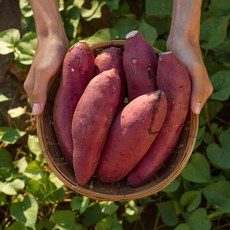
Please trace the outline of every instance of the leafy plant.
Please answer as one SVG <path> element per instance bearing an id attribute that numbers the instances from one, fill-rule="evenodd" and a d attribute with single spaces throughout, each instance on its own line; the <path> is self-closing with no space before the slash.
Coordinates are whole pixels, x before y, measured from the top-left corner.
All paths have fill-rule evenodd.
<path id="1" fill-rule="evenodd" d="M 92 200 L 87 197 L 76 194 L 65 186 L 51 171 L 43 157 L 35 130 L 35 125 L 29 104 L 12 107 L 12 99 L 0 93 L 1 113 L 6 119 L 0 123 L 0 217 L 2 221 L 0 229 L 83 229 L 159 229 L 163 227 L 179 230 L 191 230 L 228 229 L 230 225 L 229 221 L 230 209 L 230 122 L 229 118 L 230 106 L 230 37 L 229 28 L 230 2 L 223 0 L 203 0 L 201 28 L 201 46 L 205 63 L 213 85 L 214 91 L 209 100 L 204 107 L 200 116 L 200 123 L 196 146 L 189 162 L 179 177 L 171 184 L 161 192 L 142 199 L 123 202 L 112 202 Z M 79 0 L 58 0 L 59 8 L 71 46 L 77 40 L 84 39 L 91 44 L 99 41 L 122 38 L 123 39 L 128 31 L 138 29 L 151 44 L 161 50 L 166 50 L 165 46 L 171 18 L 172 0 L 139 0 L 134 3 L 128 0 Z M 21 72 L 28 70 L 33 58 L 37 42 L 32 11 L 28 0 L 20 0 L 20 7 L 22 15 L 22 32 L 14 28 L 0 32 L 0 54 L 12 56 L 9 65 L 16 64 Z M 18 120 L 27 125 L 23 128 L 18 125 Z M 150 214 L 152 219 L 146 219 Z M 21 79 L 17 80 L 22 84 Z M 7 113 L 3 108 L 7 108 Z"/>

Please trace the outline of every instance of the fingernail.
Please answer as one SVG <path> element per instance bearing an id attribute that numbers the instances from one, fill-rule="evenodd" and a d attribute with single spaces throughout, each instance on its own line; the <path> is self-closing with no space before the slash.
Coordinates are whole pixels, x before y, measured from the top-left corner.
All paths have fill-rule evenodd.
<path id="1" fill-rule="evenodd" d="M 40 114 L 41 107 L 39 103 L 34 103 L 32 111 L 33 115 L 37 115 Z"/>
<path id="2" fill-rule="evenodd" d="M 194 104 L 193 111 L 195 114 L 199 114 L 201 110 L 201 103 L 197 102 Z"/>

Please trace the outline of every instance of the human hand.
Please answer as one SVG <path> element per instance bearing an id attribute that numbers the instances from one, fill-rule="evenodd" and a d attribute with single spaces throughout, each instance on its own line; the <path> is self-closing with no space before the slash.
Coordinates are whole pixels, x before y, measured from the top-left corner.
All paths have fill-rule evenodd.
<path id="1" fill-rule="evenodd" d="M 173 38 L 169 37 L 167 42 L 167 46 L 168 50 L 172 51 L 182 62 L 186 67 L 190 75 L 192 86 L 192 90 L 190 103 L 190 107 L 193 113 L 199 114 L 202 108 L 207 100 L 211 94 L 213 90 L 212 84 L 211 83 L 205 66 L 203 60 L 201 51 L 198 42 L 195 43 L 184 37 L 177 38 Z"/>
<path id="2" fill-rule="evenodd" d="M 39 38 L 34 58 L 27 77 L 24 83 L 24 88 L 30 100 L 32 108 L 32 112 L 34 115 L 38 115 L 42 113 L 44 109 L 47 97 L 48 84 L 53 77 L 58 73 L 60 69 L 65 55 L 68 49 L 69 44 L 67 39 L 65 35 L 59 36 L 53 34 L 46 37 Z"/>

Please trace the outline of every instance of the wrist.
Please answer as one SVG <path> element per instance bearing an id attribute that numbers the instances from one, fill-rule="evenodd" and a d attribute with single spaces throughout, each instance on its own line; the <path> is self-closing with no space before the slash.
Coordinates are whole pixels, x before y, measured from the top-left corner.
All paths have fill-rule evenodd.
<path id="1" fill-rule="evenodd" d="M 172 43 L 176 42 L 181 39 L 186 41 L 186 40 L 197 45 L 199 43 L 200 29 L 200 24 L 201 10 L 202 0 L 174 0 L 173 3 L 173 8 L 171 25 L 167 43 L 171 44 Z"/>

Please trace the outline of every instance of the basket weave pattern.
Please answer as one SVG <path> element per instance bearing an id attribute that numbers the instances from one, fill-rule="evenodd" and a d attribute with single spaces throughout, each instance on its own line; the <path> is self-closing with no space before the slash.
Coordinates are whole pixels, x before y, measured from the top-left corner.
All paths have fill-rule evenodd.
<path id="1" fill-rule="evenodd" d="M 150 183 L 136 188 L 132 188 L 127 186 L 125 181 L 121 181 L 116 183 L 103 183 L 98 181 L 94 176 L 86 186 L 82 186 L 77 183 L 75 178 L 73 169 L 68 165 L 59 147 L 55 133 L 53 123 L 53 105 L 60 81 L 60 74 L 52 83 L 49 88 L 46 105 L 43 114 L 37 117 L 37 131 L 40 144 L 43 154 L 50 168 L 63 183 L 75 192 L 89 197 L 94 199 L 101 200 L 119 201 L 137 199 L 151 195 L 160 191 L 170 184 L 181 172 L 183 170 L 191 156 L 196 140 L 198 128 L 198 116 L 190 112 L 189 112 L 178 142 L 177 146 L 172 153 L 165 164 Z M 124 44 L 124 40 L 115 40 L 111 41 L 98 43 L 92 46 L 91 47 L 95 54 L 99 53 L 102 50 L 111 46 L 114 46 L 122 48 Z M 161 51 L 155 50 L 158 54 Z"/>

